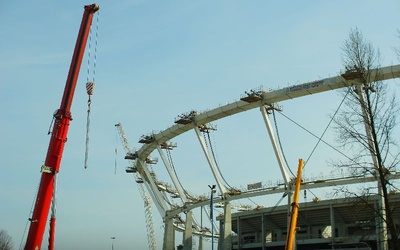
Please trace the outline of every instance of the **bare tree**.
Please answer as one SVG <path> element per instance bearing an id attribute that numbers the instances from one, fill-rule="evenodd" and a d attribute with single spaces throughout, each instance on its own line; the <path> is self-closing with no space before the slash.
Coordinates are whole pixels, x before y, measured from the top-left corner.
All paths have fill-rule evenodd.
<path id="1" fill-rule="evenodd" d="M 400 156 L 396 142 L 393 137 L 393 131 L 397 124 L 396 116 L 400 110 L 394 93 L 388 92 L 388 86 L 379 81 L 379 73 L 373 73 L 375 69 L 380 67 L 380 50 L 375 50 L 371 43 L 366 40 L 357 28 L 351 30 L 348 39 L 342 44 L 342 60 L 346 71 L 342 76 L 348 80 L 354 80 L 358 82 L 347 90 L 344 108 L 339 112 L 334 120 L 336 124 L 335 128 L 338 135 L 338 140 L 342 146 L 354 152 L 354 158 L 349 162 L 338 164 L 339 167 L 346 167 L 353 174 L 371 174 L 376 177 L 378 185 L 378 192 L 382 197 L 381 207 L 376 209 L 377 216 L 384 221 L 391 236 L 389 244 L 390 249 L 400 249 L 397 231 L 389 204 L 390 198 L 388 188 L 394 188 L 389 179 L 389 174 L 399 166 Z"/>
<path id="2" fill-rule="evenodd" d="M 10 237 L 6 230 L 0 230 L 0 250 L 11 250 L 13 248 L 13 244 L 11 236 Z"/>

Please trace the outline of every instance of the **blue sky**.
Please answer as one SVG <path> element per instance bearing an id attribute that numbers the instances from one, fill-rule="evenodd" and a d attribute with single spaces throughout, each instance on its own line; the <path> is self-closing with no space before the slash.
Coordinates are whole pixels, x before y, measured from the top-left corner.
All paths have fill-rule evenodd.
<path id="1" fill-rule="evenodd" d="M 89 167 L 86 171 L 83 167 L 85 144 L 87 97 L 84 85 L 87 77 L 87 56 L 83 61 L 72 109 L 73 120 L 70 127 L 59 176 L 56 249 L 110 249 L 112 236 L 116 236 L 115 249 L 146 249 L 147 241 L 145 229 L 143 204 L 132 176 L 126 174 L 123 149 L 117 138 L 114 124 L 119 122 L 123 124 L 132 147 L 141 147 L 137 142 L 142 134 L 162 130 L 172 125 L 176 115 L 193 109 L 201 111 L 237 100 L 244 91 L 263 85 L 265 89 L 275 89 L 336 75 L 341 71 L 341 47 L 351 28 L 358 27 L 367 39 L 380 49 L 383 56 L 382 65 L 399 64 L 393 49 L 400 46 L 397 35 L 400 1 L 305 1 L 292 2 L 286 1 L 125 1 L 100 1 L 98 46 L 97 51 L 96 86 L 92 102 Z M 40 178 L 40 167 L 44 162 L 49 140 L 47 133 L 54 111 L 59 107 L 83 11 L 84 1 L 1 1 L 0 7 L 0 150 L 0 228 L 9 231 L 17 250 L 21 241 Z M 259 181 L 278 180 L 280 175 L 261 116 L 257 109 L 217 122 L 218 131 L 212 136 L 222 174 L 231 184 L 238 187 Z M 197 194 L 206 194 L 212 178 L 193 131 L 176 138 L 178 146 L 173 155 L 179 177 L 188 190 Z M 315 133 L 321 135 L 340 100 L 336 92 L 331 92 L 282 103 L 286 114 Z M 278 115 L 279 129 L 289 162 L 296 166 L 298 158 L 307 158 L 316 142 L 313 138 L 283 117 Z M 311 160 L 305 174 L 310 176 L 331 172 L 325 163 L 336 155 L 320 146 Z M 162 246 L 162 219 L 155 210 L 154 217 L 158 247 Z M 160 163 L 153 167 L 161 179 L 166 179 L 164 167 Z M 259 205 L 273 205 L 277 199 L 259 198 Z M 96 27 L 97 19 L 96 15 L 92 27 Z M 117 161 L 117 174 L 113 173 Z M 392 83 L 399 88 L 398 80 Z M 332 135 L 326 136 L 334 143 Z"/>

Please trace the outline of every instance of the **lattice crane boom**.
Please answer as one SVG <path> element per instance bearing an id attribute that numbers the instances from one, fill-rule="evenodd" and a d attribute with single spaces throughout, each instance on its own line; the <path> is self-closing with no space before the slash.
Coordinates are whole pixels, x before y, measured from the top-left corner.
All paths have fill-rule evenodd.
<path id="1" fill-rule="evenodd" d="M 144 188 L 145 183 L 143 182 L 138 182 L 141 178 L 138 172 L 135 173 L 135 177 L 136 181 L 139 191 L 139 192 L 144 202 L 145 213 L 145 217 L 147 233 L 148 241 L 150 250 L 156 250 L 156 243 L 154 230 L 154 226 L 152 212 L 151 201 L 146 192 Z M 131 154 L 132 152 L 128 142 L 127 137 L 122 127 L 122 123 L 119 123 L 115 125 L 117 129 L 122 143 L 126 154 Z M 131 166 L 131 170 L 135 168 L 135 161 L 133 160 L 129 160 Z"/>

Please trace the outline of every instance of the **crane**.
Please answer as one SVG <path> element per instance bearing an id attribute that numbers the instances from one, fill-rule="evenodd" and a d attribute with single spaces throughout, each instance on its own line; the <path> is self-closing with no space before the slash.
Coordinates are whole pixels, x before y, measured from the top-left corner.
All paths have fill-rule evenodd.
<path id="1" fill-rule="evenodd" d="M 136 182 L 138 186 L 139 192 L 144 202 L 145 212 L 145 217 L 149 247 L 150 250 L 156 250 L 156 245 L 153 220 L 151 208 L 151 201 L 146 192 L 144 188 L 144 182 L 139 173 L 137 172 L 135 164 L 134 159 L 130 157 L 134 152 L 132 153 L 131 149 L 121 123 L 114 125 L 117 129 L 125 151 L 128 156 L 124 158 L 129 160 L 130 166 L 126 170 L 127 173 L 133 173 L 135 176 Z"/>
<path id="2" fill-rule="evenodd" d="M 84 11 L 71 63 L 60 107 L 54 114 L 54 123 L 51 135 L 46 158 L 44 164 L 41 168 L 41 178 L 32 216 L 30 219 L 30 225 L 24 250 L 37 250 L 41 248 L 42 241 L 51 202 L 55 200 L 56 178 L 59 171 L 62 156 L 65 144 L 67 140 L 67 135 L 70 122 L 72 118 L 70 110 L 78 77 L 88 36 L 94 13 L 99 10 L 99 6 L 95 4 L 84 6 Z M 50 230 L 49 249 L 54 248 L 54 235 L 56 218 L 52 215 L 50 221 Z M 52 211 L 56 210 L 53 206 Z"/>
<path id="3" fill-rule="evenodd" d="M 298 202 L 300 189 L 302 174 L 302 169 L 304 164 L 304 160 L 300 158 L 298 165 L 297 177 L 296 179 L 295 186 L 295 190 L 292 204 L 291 205 L 290 221 L 288 231 L 287 233 L 286 244 L 285 250 L 290 250 L 294 249 L 293 247 L 295 238 L 295 234 L 297 225 L 297 221 L 299 205 Z"/>

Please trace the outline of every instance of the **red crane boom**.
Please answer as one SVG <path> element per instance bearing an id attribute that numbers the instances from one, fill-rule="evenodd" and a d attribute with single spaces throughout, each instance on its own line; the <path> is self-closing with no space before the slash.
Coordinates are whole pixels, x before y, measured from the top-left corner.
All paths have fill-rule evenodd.
<path id="1" fill-rule="evenodd" d="M 93 15 L 100 7 L 96 4 L 84 6 L 84 12 L 74 51 L 60 107 L 54 114 L 54 123 L 46 158 L 45 163 L 42 167 L 41 179 L 37 195 L 33 213 L 25 247 L 25 250 L 37 250 L 41 248 L 42 241 L 48 215 L 53 194 L 53 187 L 56 175 L 59 171 L 62 156 L 65 144 L 67 140 L 67 135 L 70 122 L 72 118 L 70 110 L 80 69 L 93 16 Z M 55 218 L 51 218 L 50 224 L 54 227 L 55 223 Z M 54 235 L 50 235 L 52 238 Z"/>

